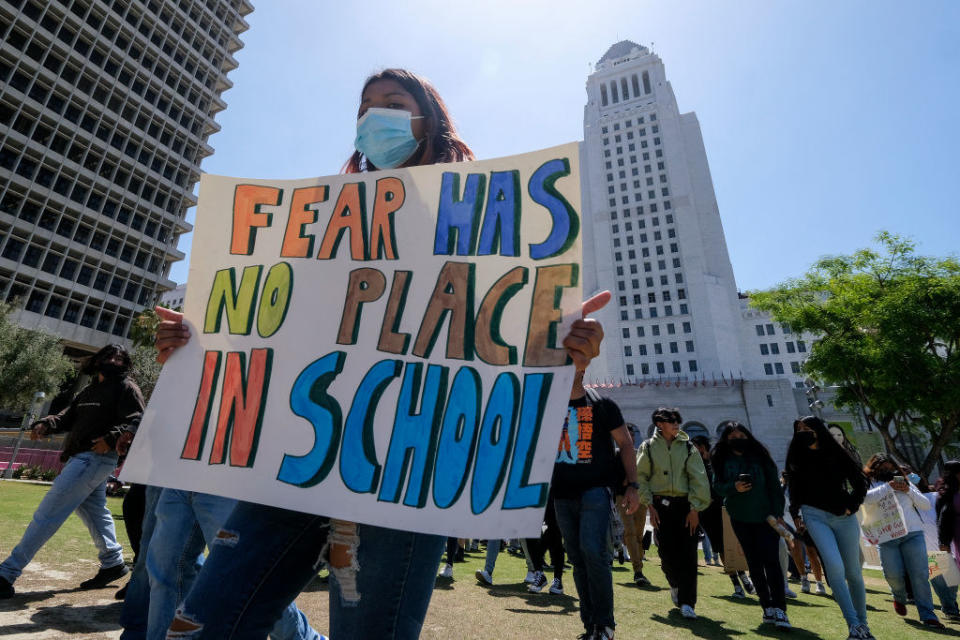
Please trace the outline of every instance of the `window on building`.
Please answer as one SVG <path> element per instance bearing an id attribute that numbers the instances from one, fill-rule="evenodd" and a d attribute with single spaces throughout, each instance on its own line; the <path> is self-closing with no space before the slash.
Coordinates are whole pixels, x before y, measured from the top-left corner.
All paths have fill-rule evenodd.
<path id="1" fill-rule="evenodd" d="M 773 375 L 773 368 L 771 364 L 772 363 L 764 363 L 764 371 L 766 375 Z"/>
<path id="2" fill-rule="evenodd" d="M 776 362 L 775 364 L 774 362 L 775 372 L 780 375 L 784 374 L 784 368 L 782 363 L 780 362 Z"/>
<path id="3" fill-rule="evenodd" d="M 634 374 L 634 365 L 630 364 L 626 364 L 626 372 L 628 376 L 633 376 Z"/>
<path id="4" fill-rule="evenodd" d="M 806 346 L 804 341 L 798 340 L 796 344 L 797 344 L 797 350 L 802 353 L 806 352 Z"/>
<path id="5" fill-rule="evenodd" d="M 657 364 L 656 362 L 657 374 L 661 374 L 665 373 L 665 364 L 662 362 L 658 362 Z"/>
<path id="6" fill-rule="evenodd" d="M 773 324 L 767 324 L 765 325 L 766 329 L 766 335 L 775 335 L 775 329 Z"/>
<path id="7" fill-rule="evenodd" d="M 761 337 L 765 335 L 763 326 L 762 324 L 758 324 L 756 325 L 755 326 L 756 334 Z"/>
<path id="8" fill-rule="evenodd" d="M 769 355 L 769 348 L 767 344 L 763 343 L 759 345 L 761 355 Z"/>
<path id="9" fill-rule="evenodd" d="M 789 341 L 785 343 L 786 345 L 786 349 L 787 353 L 794 353 L 795 351 L 795 346 L 793 342 Z"/>
<path id="10" fill-rule="evenodd" d="M 770 350 L 771 354 L 778 355 L 779 355 L 780 351 L 778 343 L 771 343 L 770 346 Z"/>
<path id="11" fill-rule="evenodd" d="M 793 361 L 790 362 L 791 372 L 795 374 L 799 374 L 801 371 L 799 362 Z"/>

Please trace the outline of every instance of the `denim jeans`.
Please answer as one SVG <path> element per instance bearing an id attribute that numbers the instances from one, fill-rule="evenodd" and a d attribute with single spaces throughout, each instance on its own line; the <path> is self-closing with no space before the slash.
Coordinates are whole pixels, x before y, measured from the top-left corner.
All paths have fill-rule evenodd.
<path id="1" fill-rule="evenodd" d="M 214 546 L 173 624 L 169 638 L 226 639 L 263 639 L 304 587 L 312 581 L 324 560 L 328 539 L 348 545 L 354 551 L 351 566 L 331 569 L 330 592 L 330 635 L 338 640 L 376 638 L 385 640 L 418 637 L 428 607 L 446 538 L 357 524 L 352 534 L 332 533 L 330 518 L 251 503 L 240 502 L 222 528 L 228 537 Z M 172 629 L 185 630 L 177 636 Z"/>
<path id="2" fill-rule="evenodd" d="M 585 629 L 591 631 L 597 626 L 615 627 L 613 605 L 613 586 L 610 554 L 607 543 L 609 534 L 611 511 L 610 495 L 606 487 L 596 487 L 585 490 L 578 498 L 554 498 L 557 519 L 565 545 L 567 556 L 573 567 L 573 575 L 580 602 L 580 616 Z"/>
<path id="3" fill-rule="evenodd" d="M 960 610 L 957 600 L 958 586 L 949 587 L 941 574 L 930 581 L 931 586 L 936 593 L 941 605 L 943 614 L 956 615 L 960 614 Z"/>
<path id="4" fill-rule="evenodd" d="M 145 492 L 144 518 L 142 524 L 142 534 L 140 552 L 128 582 L 119 624 L 124 628 L 119 640 L 145 640 L 147 631 L 147 618 L 149 609 L 150 591 L 149 578 L 147 574 L 147 555 L 156 520 L 155 509 L 157 501 L 163 489 L 155 486 L 147 486 Z"/>
<path id="5" fill-rule="evenodd" d="M 118 459 L 116 453 L 103 455 L 88 451 L 72 456 L 67 462 L 38 506 L 22 538 L 11 554 L 0 566 L 0 576 L 13 583 L 39 550 L 56 532 L 74 511 L 86 526 L 97 549 L 101 569 L 123 565 L 122 546 L 117 542 L 113 518 L 106 504 L 105 488 L 107 479 L 116 467 Z"/>
<path id="6" fill-rule="evenodd" d="M 501 544 L 500 538 L 495 540 L 486 540 L 487 547 L 485 557 L 485 564 L 484 569 L 492 576 L 500 552 Z"/>
<path id="7" fill-rule="evenodd" d="M 932 595 L 928 579 L 928 561 L 925 537 L 923 531 L 913 531 L 902 537 L 882 543 L 879 548 L 882 570 L 891 590 L 895 602 L 906 604 L 907 600 L 905 579 L 908 575 L 913 590 L 914 600 L 921 620 L 937 619 L 933 609 Z"/>
<path id="8" fill-rule="evenodd" d="M 860 562 L 860 525 L 855 515 L 840 516 L 808 505 L 801 505 L 801 512 L 804 523 L 812 538 L 818 551 L 834 597 L 849 627 L 867 623 L 865 587 Z"/>

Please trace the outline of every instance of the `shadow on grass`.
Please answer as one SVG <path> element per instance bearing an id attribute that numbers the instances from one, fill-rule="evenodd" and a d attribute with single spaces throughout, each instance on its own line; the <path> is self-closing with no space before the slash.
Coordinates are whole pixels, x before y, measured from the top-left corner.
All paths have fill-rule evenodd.
<path id="1" fill-rule="evenodd" d="M 82 634 L 104 633 L 120 629 L 119 618 L 123 603 L 119 601 L 104 605 L 77 606 L 65 603 L 56 606 L 41 608 L 31 615 L 31 623 L 7 625 L 0 629 L 0 637 L 9 635 L 32 634 L 50 630 L 56 631 L 66 636 Z M 39 592 L 48 596 L 53 592 Z M 0 607 L 0 611 L 9 609 Z"/>
<path id="2" fill-rule="evenodd" d="M 677 609 L 672 609 L 666 617 L 658 613 L 651 616 L 651 620 L 668 626 L 688 629 L 693 636 L 718 640 L 726 639 L 744 635 L 743 632 L 732 629 L 723 628 L 723 622 L 702 616 L 692 620 L 683 617 Z"/>
<path id="3" fill-rule="evenodd" d="M 916 630 L 918 634 L 921 632 L 931 634 L 936 634 L 940 636 L 951 637 L 960 637 L 960 630 L 949 627 L 942 629 L 937 629 L 925 626 L 919 621 L 911 619 L 908 619 L 903 622 Z M 919 635 L 914 637 L 920 637 Z"/>
<path id="4" fill-rule="evenodd" d="M 524 583 L 487 586 L 486 589 L 491 596 L 501 598 L 521 598 L 529 608 L 507 608 L 503 610 L 515 613 L 533 613 L 543 615 L 570 615 L 578 613 L 577 599 L 568 594 L 558 595 L 552 594 L 547 591 L 536 593 L 529 592 Z"/>

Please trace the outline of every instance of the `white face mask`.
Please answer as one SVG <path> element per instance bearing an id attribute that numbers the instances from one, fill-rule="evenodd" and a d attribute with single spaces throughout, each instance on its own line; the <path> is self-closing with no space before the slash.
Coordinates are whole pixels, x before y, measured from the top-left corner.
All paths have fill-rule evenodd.
<path id="1" fill-rule="evenodd" d="M 845 439 L 842 430 L 832 429 L 831 428 L 830 432 L 834 439 L 839 445 L 843 446 Z"/>

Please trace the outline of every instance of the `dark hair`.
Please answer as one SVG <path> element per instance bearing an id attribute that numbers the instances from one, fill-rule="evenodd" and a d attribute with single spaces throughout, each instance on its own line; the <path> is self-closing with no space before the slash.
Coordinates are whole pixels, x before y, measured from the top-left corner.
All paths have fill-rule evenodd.
<path id="1" fill-rule="evenodd" d="M 794 421 L 794 435 L 789 444 L 786 461 L 787 471 L 791 470 L 807 452 L 807 446 L 798 441 L 796 435 L 801 424 L 807 426 L 815 433 L 819 450 L 830 459 L 837 455 L 842 463 L 848 462 L 856 469 L 858 473 L 862 472 L 859 465 L 847 452 L 844 447 L 834 440 L 827 427 L 820 418 L 810 415 Z"/>
<path id="2" fill-rule="evenodd" d="M 744 453 L 753 455 L 775 466 L 772 457 L 766 447 L 755 438 L 748 428 L 736 421 L 721 422 L 721 433 L 711 455 L 715 469 L 721 469 L 725 461 L 732 453 L 732 448 L 729 443 L 729 437 L 735 430 L 745 434 L 748 444 Z"/>
<path id="3" fill-rule="evenodd" d="M 691 438 L 691 443 L 696 446 L 703 447 L 709 451 L 710 449 L 710 440 L 706 436 L 701 435 Z"/>
<path id="4" fill-rule="evenodd" d="M 391 68 L 369 76 L 366 80 L 361 91 L 361 96 L 372 83 L 384 80 L 394 80 L 414 97 L 424 118 L 425 139 L 413 156 L 415 165 L 467 161 L 475 159 L 472 150 L 461 140 L 445 104 L 437 91 L 428 80 L 412 72 L 403 69 Z M 356 149 L 343 167 L 343 173 L 357 173 L 368 169 L 374 166 Z"/>
<path id="5" fill-rule="evenodd" d="M 960 490 L 960 479 L 957 478 L 960 473 L 960 460 L 955 459 L 946 462 L 944 466 L 943 485 L 938 496 L 936 508 L 939 514 L 943 503 L 950 504 L 953 498 Z"/>
<path id="6" fill-rule="evenodd" d="M 891 464 L 897 468 L 899 474 L 905 477 L 908 475 L 903 466 L 894 456 L 884 453 L 876 453 L 868 460 L 863 469 L 864 474 L 872 480 L 876 480 L 876 474 L 878 467 L 884 464 Z"/>
<path id="7" fill-rule="evenodd" d="M 658 422 L 675 422 L 679 424 L 682 423 L 682 419 L 678 409 L 676 408 L 669 408 L 660 406 L 652 413 L 651 420 L 654 425 Z"/>
<path id="8" fill-rule="evenodd" d="M 121 355 L 122 361 L 123 374 L 128 372 L 132 366 L 132 361 L 128 352 L 122 345 L 116 344 L 110 344 L 102 348 L 97 352 L 88 358 L 81 370 L 82 373 L 89 375 L 94 375 L 99 372 L 103 362 L 117 354 Z"/>

